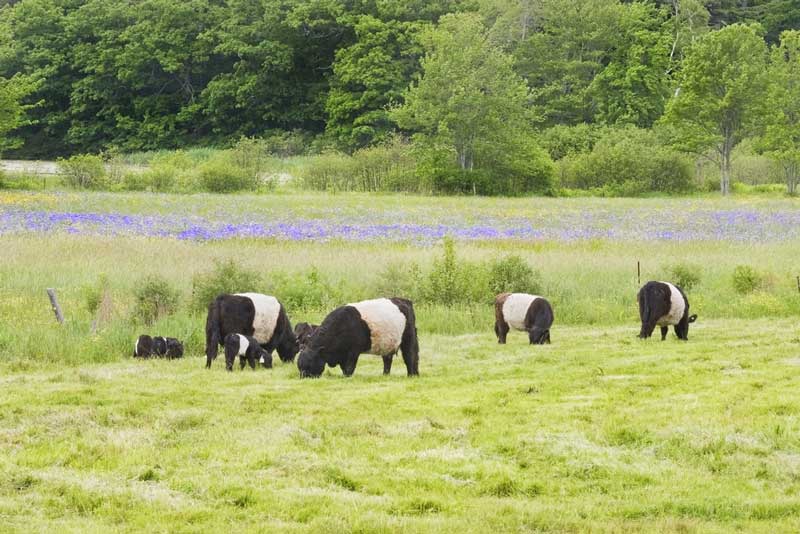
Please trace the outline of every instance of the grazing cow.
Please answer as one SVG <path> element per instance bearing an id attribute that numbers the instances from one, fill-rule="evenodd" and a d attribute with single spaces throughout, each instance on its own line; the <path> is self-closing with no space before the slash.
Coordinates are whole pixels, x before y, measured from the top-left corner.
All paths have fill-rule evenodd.
<path id="1" fill-rule="evenodd" d="M 303 348 L 307 345 L 313 335 L 315 334 L 319 327 L 319 325 L 310 324 L 305 322 L 301 322 L 296 324 L 294 329 L 294 333 L 297 339 L 300 350 L 302 353 Z"/>
<path id="2" fill-rule="evenodd" d="M 175 338 L 168 337 L 165 338 L 166 344 L 166 352 L 165 354 L 168 359 L 173 359 L 182 358 L 184 354 L 184 347 L 182 342 Z"/>
<path id="3" fill-rule="evenodd" d="M 209 305 L 206 326 L 206 350 L 207 360 L 206 367 L 210 368 L 212 361 L 216 358 L 219 349 L 228 334 L 237 333 L 255 338 L 260 346 L 271 356 L 273 350 L 277 349 L 280 359 L 285 362 L 292 362 L 299 349 L 298 344 L 285 310 L 281 303 L 274 297 L 256 293 L 221 294 Z"/>
<path id="4" fill-rule="evenodd" d="M 340 365 L 344 375 L 349 377 L 353 374 L 360 354 L 367 353 L 382 356 L 384 364 L 384 374 L 390 374 L 393 356 L 400 350 L 409 376 L 418 375 L 418 341 L 413 306 L 411 301 L 403 298 L 381 298 L 345 305 L 337 308 L 328 315 L 298 357 L 298 367 L 302 377 L 318 377 L 323 373 L 326 362 L 331 368 Z"/>
<path id="5" fill-rule="evenodd" d="M 166 355 L 167 349 L 167 338 L 159 336 L 156 336 L 152 338 L 153 340 L 153 355 L 158 357 L 162 357 Z"/>
<path id="6" fill-rule="evenodd" d="M 153 352 L 153 340 L 150 335 L 143 334 L 145 335 L 140 335 L 134 345 L 133 357 L 137 358 L 149 358 Z"/>
<path id="7" fill-rule="evenodd" d="M 495 330 L 499 344 L 505 344 L 507 335 L 511 328 L 527 331 L 530 344 L 550 344 L 550 328 L 554 320 L 553 310 L 549 302 L 542 297 L 521 293 L 503 293 L 496 296 L 495 301 L 495 311 L 496 315 Z"/>
<path id="8" fill-rule="evenodd" d="M 689 303 L 681 288 L 668 282 L 648 281 L 639 291 L 637 295 L 641 321 L 641 330 L 638 337 L 643 339 L 648 338 L 652 335 L 656 325 L 661 327 L 662 342 L 666 337 L 669 325 L 673 325 L 677 337 L 682 340 L 688 340 L 689 324 L 695 322 L 697 315 L 689 315 Z"/>
<path id="9" fill-rule="evenodd" d="M 255 338 L 250 336 L 244 336 L 240 334 L 228 334 L 224 340 L 224 344 L 226 369 L 231 372 L 236 357 L 239 356 L 240 360 L 240 369 L 244 368 L 246 363 L 249 363 L 251 369 L 255 370 L 257 360 L 261 362 L 266 368 L 272 368 L 272 355 L 263 349 Z"/>

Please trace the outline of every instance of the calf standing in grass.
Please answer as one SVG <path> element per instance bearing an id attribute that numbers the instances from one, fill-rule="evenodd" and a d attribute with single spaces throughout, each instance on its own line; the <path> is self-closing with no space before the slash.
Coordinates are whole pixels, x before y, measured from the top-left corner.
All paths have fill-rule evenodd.
<path id="1" fill-rule="evenodd" d="M 554 320 L 553 309 L 547 300 L 538 296 L 521 293 L 503 293 L 496 296 L 495 301 L 495 309 L 496 317 L 495 330 L 499 344 L 505 344 L 507 335 L 510 329 L 523 330 L 527 332 L 531 344 L 541 344 L 550 343 L 550 328 Z"/>
<path id="2" fill-rule="evenodd" d="M 228 334 L 240 334 L 253 337 L 271 358 L 272 351 L 276 349 L 281 360 L 285 362 L 292 362 L 299 349 L 297 341 L 284 308 L 280 302 L 274 297 L 256 293 L 221 294 L 209 305 L 206 326 L 206 350 L 207 360 L 206 367 L 210 368 L 212 361 L 216 358 L 219 348 Z"/>
<path id="3" fill-rule="evenodd" d="M 682 340 L 688 340 L 689 324 L 696 320 L 697 315 L 689 315 L 689 303 L 681 288 L 667 282 L 649 281 L 639 290 L 637 297 L 641 321 L 641 330 L 638 337 L 643 339 L 648 338 L 652 335 L 656 325 L 661 327 L 662 341 L 667 337 L 668 327 L 672 325 L 678 338 Z"/>
<path id="4" fill-rule="evenodd" d="M 255 364 L 258 359 L 266 368 L 272 368 L 272 355 L 268 353 L 260 346 L 255 338 L 250 336 L 244 336 L 240 334 L 228 334 L 224 340 L 224 344 L 226 367 L 227 371 L 232 371 L 233 365 L 236 357 L 240 356 L 240 368 L 243 369 L 246 363 L 249 363 L 251 369 L 255 370 Z"/>
<path id="5" fill-rule="evenodd" d="M 303 377 L 319 377 L 323 372 L 326 364 L 331 367 L 340 366 L 345 376 L 352 376 L 360 354 L 367 353 L 382 356 L 384 364 L 384 374 L 390 374 L 393 356 L 400 350 L 409 376 L 418 375 L 419 348 L 412 301 L 401 298 L 381 298 L 346 305 L 335 309 L 325 318 L 312 338 L 298 357 L 298 367 Z"/>

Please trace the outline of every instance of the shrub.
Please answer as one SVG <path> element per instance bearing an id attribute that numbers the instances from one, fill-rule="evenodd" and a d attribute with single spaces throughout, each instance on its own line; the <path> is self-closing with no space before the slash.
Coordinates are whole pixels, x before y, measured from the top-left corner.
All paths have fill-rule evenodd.
<path id="1" fill-rule="evenodd" d="M 500 293 L 506 292 L 541 293 L 541 285 L 540 274 L 529 266 L 520 256 L 515 255 L 511 255 L 498 260 L 493 261 L 490 265 L 488 286 L 492 297 Z"/>
<path id="2" fill-rule="evenodd" d="M 485 301 L 487 290 L 487 271 L 480 265 L 467 262 L 457 259 L 454 240 L 448 236 L 444 239 L 442 256 L 434 260 L 432 269 L 424 280 L 422 291 L 422 296 L 427 302 L 448 305 L 456 303 Z"/>
<path id="3" fill-rule="evenodd" d="M 200 165 L 198 170 L 200 183 L 205 190 L 216 193 L 226 193 L 247 190 L 255 190 L 258 186 L 258 176 L 254 168 L 247 168 L 240 165 L 241 160 L 237 161 L 237 154 L 222 152 Z"/>
<path id="4" fill-rule="evenodd" d="M 247 292 L 257 292 L 263 281 L 259 273 L 241 267 L 231 259 L 224 261 L 216 261 L 214 267 L 210 272 L 197 274 L 193 277 L 192 286 L 192 309 L 196 311 L 205 311 L 210 303 L 220 294 Z"/>
<path id="5" fill-rule="evenodd" d="M 418 264 L 414 263 L 409 264 L 403 263 L 391 263 L 379 274 L 375 289 L 375 293 L 379 295 L 405 297 L 417 302 L 422 296 L 422 290 L 424 282 L 422 273 Z"/>
<path id="6" fill-rule="evenodd" d="M 58 160 L 58 164 L 66 183 L 72 187 L 79 189 L 101 189 L 108 186 L 106 169 L 103 161 L 99 156 L 91 155 L 77 155 L 65 160 L 63 159 Z"/>
<path id="7" fill-rule="evenodd" d="M 572 155 L 564 158 L 562 172 L 562 185 L 582 189 L 600 188 L 603 194 L 609 196 L 634 196 L 649 192 L 659 192 L 674 193 L 690 191 L 692 182 L 692 170 L 690 161 L 679 153 L 662 144 L 654 132 L 633 127 L 607 130 L 589 153 Z"/>
<path id="8" fill-rule="evenodd" d="M 672 266 L 669 270 L 671 281 L 686 291 L 690 290 L 700 281 L 699 270 L 698 266 L 686 264 L 677 264 Z"/>
<path id="9" fill-rule="evenodd" d="M 263 136 L 260 141 L 265 152 L 271 155 L 282 158 L 286 158 L 305 154 L 311 142 L 312 136 L 309 134 L 300 130 L 294 130 L 292 131 L 276 131 Z"/>
<path id="10" fill-rule="evenodd" d="M 751 267 L 746 265 L 740 265 L 734 268 L 732 279 L 733 287 L 737 293 L 746 294 L 753 292 L 761 286 L 763 279 L 761 275 Z"/>
<path id="11" fill-rule="evenodd" d="M 288 310 L 322 310 L 341 303 L 343 299 L 338 288 L 327 279 L 316 267 L 312 267 L 308 273 L 298 275 L 278 274 L 274 277 L 275 283 L 270 285 L 270 291 L 274 294 L 280 294 L 282 302 Z"/>
<path id="12" fill-rule="evenodd" d="M 336 152 L 324 153 L 312 159 L 302 172 L 301 179 L 304 186 L 317 190 L 334 191 L 417 191 L 419 185 L 414 172 L 414 164 L 408 145 L 396 138 L 384 144 L 358 150 L 351 156 Z"/>
<path id="13" fill-rule="evenodd" d="M 124 175 L 122 181 L 124 189 L 131 191 L 145 191 L 166 192 L 174 189 L 176 178 L 179 172 L 177 168 L 160 164 L 156 164 L 147 170 L 142 172 L 129 172 Z"/>
<path id="14" fill-rule="evenodd" d="M 179 297 L 179 292 L 168 281 L 161 277 L 156 275 L 150 275 L 141 280 L 137 286 L 135 293 L 136 304 L 134 310 L 134 316 L 139 320 L 146 324 L 151 324 L 161 317 L 173 313 L 177 308 Z"/>
<path id="15" fill-rule="evenodd" d="M 598 126 L 582 123 L 574 126 L 560 125 L 554 126 L 543 131 L 539 136 L 539 140 L 542 146 L 549 154 L 553 160 L 559 160 L 568 155 L 587 153 L 591 151 L 597 141 L 603 135 L 603 128 Z"/>

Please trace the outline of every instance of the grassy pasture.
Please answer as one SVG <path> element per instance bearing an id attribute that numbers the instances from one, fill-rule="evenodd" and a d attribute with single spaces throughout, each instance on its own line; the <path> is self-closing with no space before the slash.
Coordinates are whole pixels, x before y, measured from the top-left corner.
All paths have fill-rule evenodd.
<path id="1" fill-rule="evenodd" d="M 800 529 L 800 326 L 800 301 L 794 281 L 800 242 L 772 233 L 762 242 L 703 239 L 460 240 L 456 249 L 461 264 L 481 264 L 509 253 L 518 254 L 541 273 L 542 291 L 553 302 L 556 316 L 552 346 L 529 347 L 521 333 L 511 334 L 509 346 L 498 347 L 492 331 L 493 312 L 488 302 L 418 305 L 422 377 L 410 381 L 398 356 L 392 377 L 381 377 L 381 360 L 365 355 L 351 380 L 330 369 L 320 380 L 300 381 L 294 366 L 277 364 L 272 371 L 224 373 L 221 361 L 206 372 L 201 356 L 204 317 L 189 310 L 192 275 L 206 272 L 216 259 L 230 258 L 265 275 L 265 291 L 290 289 L 269 284 L 285 275 L 303 276 L 314 266 L 333 291 L 326 306 L 289 310 L 292 320 L 319 320 L 334 304 L 371 297 L 389 282 L 383 272 L 389 263 L 429 269 L 442 251 L 435 240 L 319 240 L 256 239 L 186 240 L 76 225 L 53 231 L 1 231 L 28 213 L 39 222 L 52 214 L 119 214 L 228 220 L 238 210 L 248 217 L 377 223 L 400 219 L 449 225 L 517 220 L 541 213 L 579 222 L 600 212 L 611 228 L 647 222 L 640 214 L 658 208 L 692 224 L 690 213 L 718 212 L 760 224 L 764 214 L 790 214 L 799 204 L 793 199 L 494 199 L 292 194 L 249 196 L 0 192 L 0 532 L 212 532 L 234 528 L 241 531 L 337 532 L 786 532 Z M 637 260 L 643 260 L 643 280 L 667 278 L 676 262 L 692 266 L 701 279 L 688 295 L 697 320 L 687 342 L 639 341 L 635 301 Z M 133 291 L 149 273 L 165 277 L 182 295 L 179 310 L 148 328 L 132 321 Z M 176 336 L 187 340 L 187 359 L 175 362 L 130 360 L 133 338 L 142 331 Z M 114 305 L 110 319 L 92 336 L 85 290 L 106 276 Z M 750 265 L 763 276 L 763 284 L 751 294 L 735 293 L 730 278 L 737 265 Z M 43 289 L 55 286 L 68 320 L 63 327 L 56 326 Z"/>
<path id="2" fill-rule="evenodd" d="M 0 519 L 4 532 L 209 532 L 235 528 L 243 532 L 714 532 L 788 532 L 800 529 L 800 343 L 795 320 L 708 320 L 697 325 L 688 343 L 634 340 L 635 327 L 559 326 L 552 346 L 530 347 L 520 333 L 499 348 L 488 331 L 456 336 L 427 335 L 422 338 L 420 379 L 406 379 L 399 358 L 391 377 L 382 377 L 380 359 L 363 356 L 353 379 L 345 379 L 334 369 L 318 380 L 300 381 L 293 366 L 278 364 L 274 370 L 224 372 L 220 361 L 208 372 L 199 357 L 176 362 L 127 360 L 76 367 L 53 366 L 3 374 L 0 401 Z"/>

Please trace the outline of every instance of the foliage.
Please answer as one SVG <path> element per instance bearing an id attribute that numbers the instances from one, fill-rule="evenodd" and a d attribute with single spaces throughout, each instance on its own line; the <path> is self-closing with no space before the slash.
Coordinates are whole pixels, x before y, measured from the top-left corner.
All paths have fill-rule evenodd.
<path id="1" fill-rule="evenodd" d="M 800 30 L 785 31 L 781 36 L 781 43 L 772 50 L 769 71 L 770 86 L 767 95 L 767 108 L 766 125 L 762 145 L 783 170 L 789 194 L 795 194 L 800 176 Z"/>
<path id="2" fill-rule="evenodd" d="M 108 186 L 108 177 L 104 162 L 101 157 L 93 155 L 77 155 L 64 160 L 59 160 L 59 167 L 67 184 L 78 189 L 102 189 Z"/>
<path id="3" fill-rule="evenodd" d="M 669 268 L 670 281 L 674 283 L 685 291 L 691 291 L 700 281 L 700 274 L 701 270 L 697 265 L 684 263 L 678 263 Z"/>
<path id="4" fill-rule="evenodd" d="M 514 292 L 538 294 L 542 292 L 541 274 L 528 265 L 523 258 L 517 255 L 510 255 L 490 263 L 489 270 L 489 291 L 492 296 L 505 292 Z"/>
<path id="5" fill-rule="evenodd" d="M 491 43 L 479 17 L 472 15 L 444 15 L 436 29 L 424 32 L 422 39 L 427 53 L 421 62 L 423 74 L 407 91 L 404 105 L 393 110 L 392 115 L 402 129 L 415 132 L 413 137 L 420 175 L 437 190 L 493 194 L 504 193 L 517 194 L 529 191 L 549 191 L 553 169 L 548 157 L 535 143 L 530 132 L 526 105 L 528 92 L 525 82 L 513 71 L 510 57 Z"/>
<path id="6" fill-rule="evenodd" d="M 671 193 L 684 192 L 691 189 L 692 170 L 689 161 L 677 152 L 662 144 L 656 134 L 651 131 L 630 127 L 622 129 L 610 129 L 594 145 L 591 152 L 569 156 L 562 161 L 562 186 L 583 189 L 601 188 L 610 196 L 633 196 L 656 191 Z"/>
<path id="7" fill-rule="evenodd" d="M 149 326 L 162 317 L 173 313 L 177 310 L 180 294 L 167 279 L 157 275 L 148 275 L 137 283 L 135 291 L 135 305 L 133 313 L 134 317 Z"/>
<path id="8" fill-rule="evenodd" d="M 10 136 L 11 132 L 27 123 L 26 112 L 31 106 L 23 104 L 24 99 L 33 92 L 36 86 L 30 78 L 17 74 L 10 78 L 0 77 L 0 153 L 4 150 L 22 145 L 22 139 Z"/>
<path id="9" fill-rule="evenodd" d="M 214 267 L 211 271 L 195 274 L 192 279 L 192 289 L 191 306 L 192 310 L 200 312 L 206 310 L 208 306 L 219 294 L 225 294 L 247 292 L 263 292 L 258 289 L 263 283 L 263 278 L 258 272 L 241 266 L 231 258 L 227 260 L 216 260 Z"/>
<path id="10" fill-rule="evenodd" d="M 199 181 L 204 190 L 215 193 L 227 193 L 245 190 L 255 190 L 259 184 L 259 178 L 255 167 L 237 158 L 235 154 L 222 154 L 199 165 L 198 171 Z"/>
<path id="11" fill-rule="evenodd" d="M 297 313 L 301 311 L 314 311 L 323 312 L 339 305 L 346 299 L 352 297 L 342 293 L 320 270 L 312 266 L 310 270 L 306 273 L 295 275 L 290 275 L 283 273 L 279 273 L 273 276 L 268 287 L 271 295 L 280 295 L 281 302 L 290 313 Z"/>
<path id="12" fill-rule="evenodd" d="M 591 152 L 594 145 L 604 134 L 604 128 L 584 123 L 573 126 L 558 125 L 545 129 L 538 134 L 539 140 L 542 146 L 549 154 L 553 160 L 559 160 L 569 155 L 580 154 Z"/>
<path id="13" fill-rule="evenodd" d="M 763 282 L 763 277 L 753 267 L 746 265 L 739 265 L 734 268 L 732 279 L 732 285 L 736 292 L 740 294 L 745 294 L 753 292 L 761 286 Z"/>
<path id="14" fill-rule="evenodd" d="M 408 145 L 399 138 L 393 138 L 386 143 L 358 150 L 351 156 L 335 152 L 324 153 L 311 159 L 308 164 L 302 171 L 300 177 L 303 185 L 310 189 L 335 192 L 346 191 L 420 191 L 420 185 L 415 175 L 414 163 L 410 154 Z"/>
<path id="15" fill-rule="evenodd" d="M 679 91 L 669 104 L 664 119 L 666 123 L 676 128 L 676 144 L 683 149 L 701 153 L 713 148 L 719 157 L 721 177 L 721 192 L 727 195 L 730 189 L 731 156 L 734 148 L 745 136 L 756 128 L 766 86 L 765 70 L 766 47 L 757 27 L 734 24 L 718 31 L 709 33 L 695 43 L 688 51 L 679 76 Z"/>

